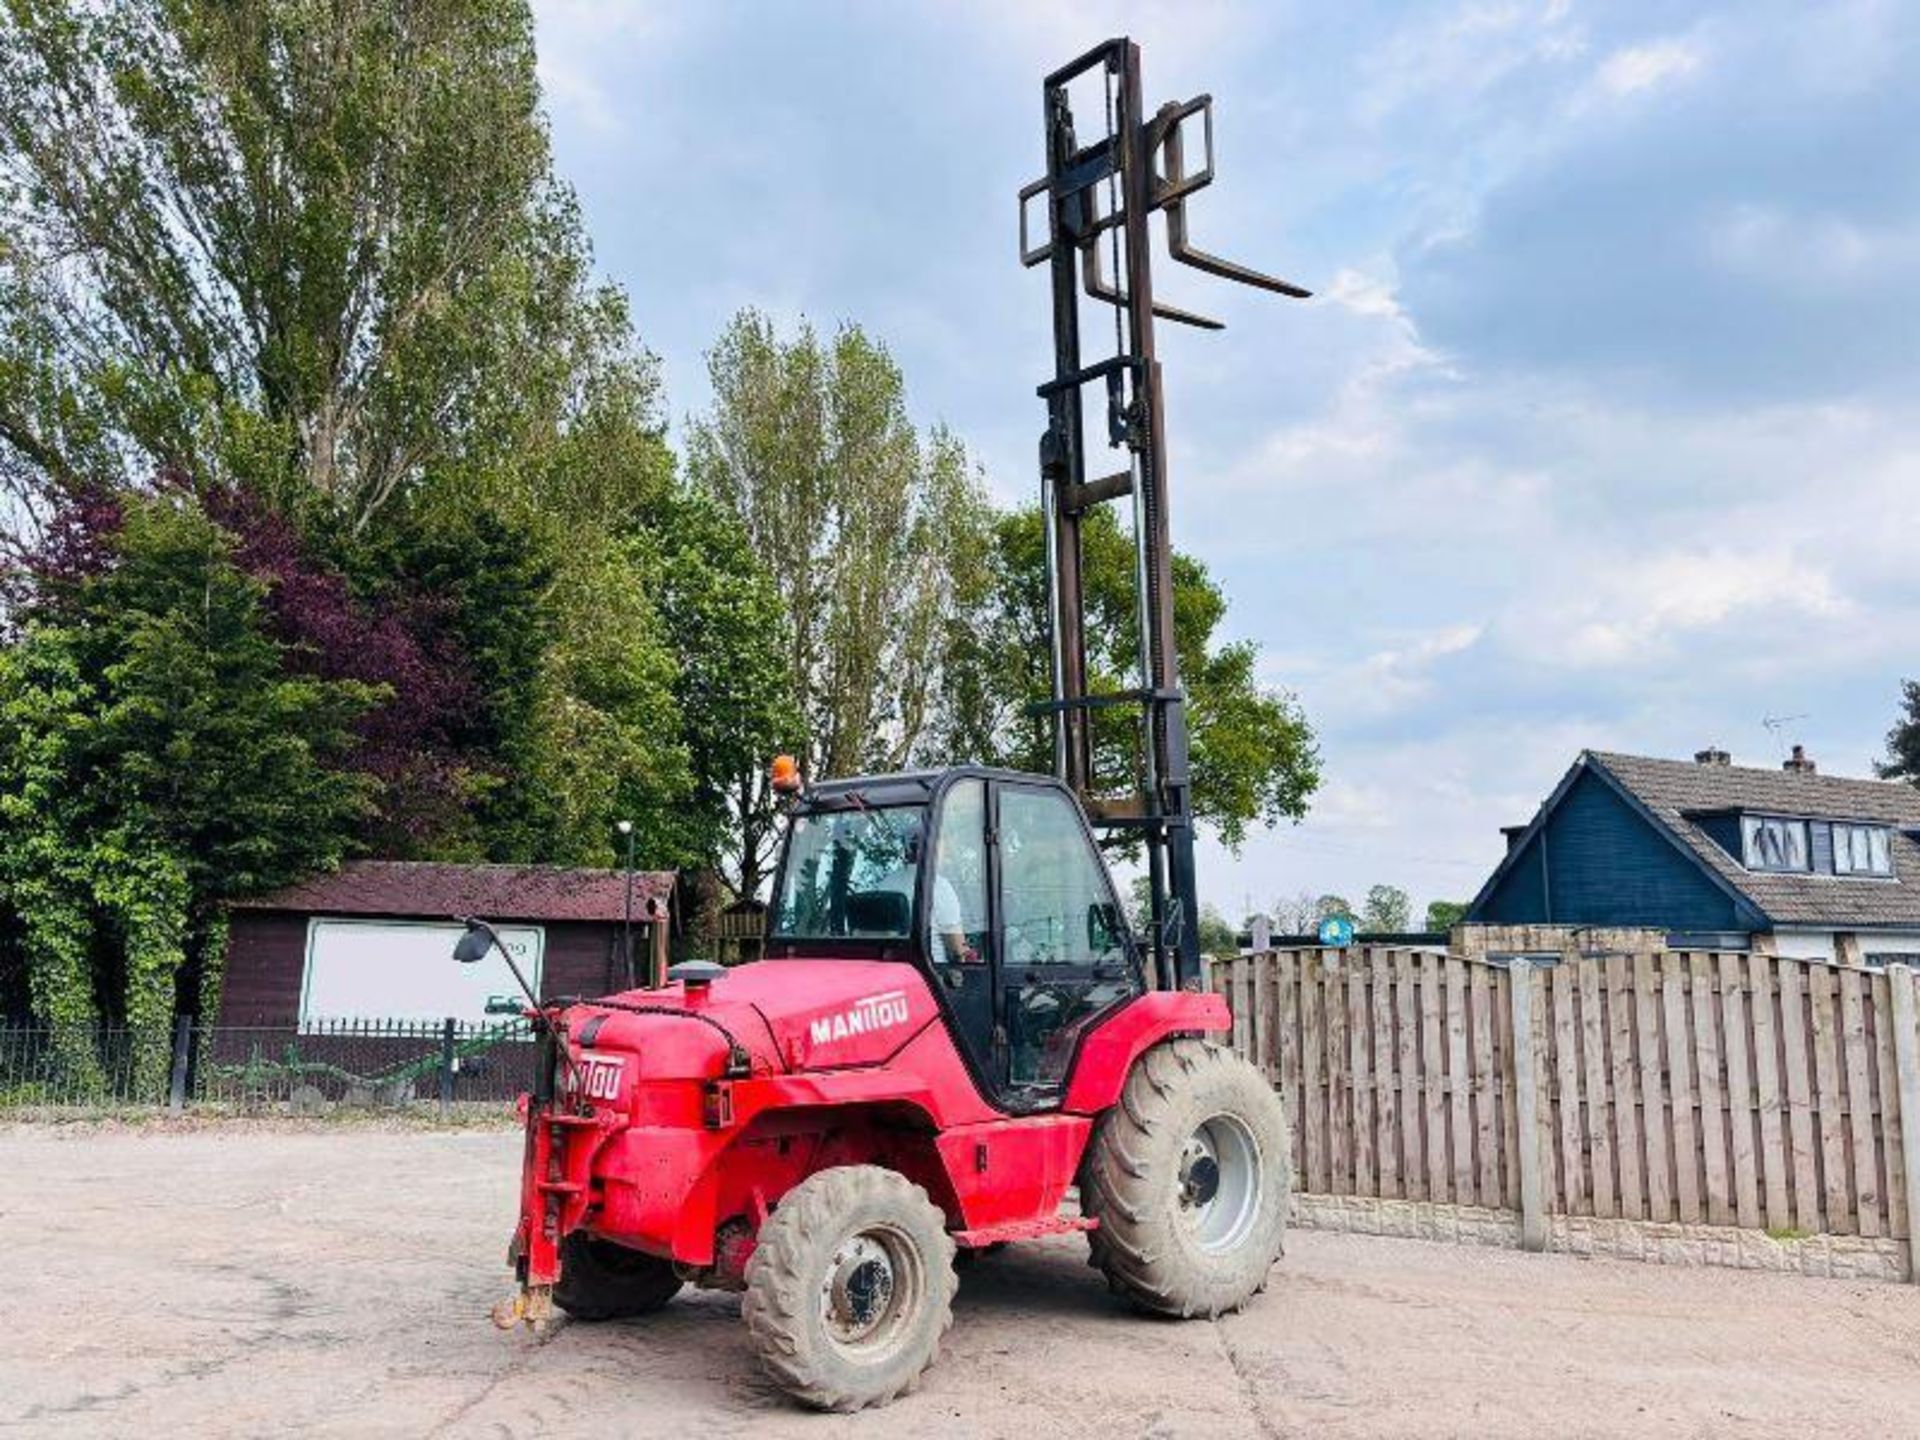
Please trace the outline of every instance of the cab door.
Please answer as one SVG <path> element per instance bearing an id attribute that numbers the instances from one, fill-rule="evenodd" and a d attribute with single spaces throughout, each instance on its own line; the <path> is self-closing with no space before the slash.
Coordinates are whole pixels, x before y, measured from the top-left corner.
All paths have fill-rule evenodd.
<path id="1" fill-rule="evenodd" d="M 1020 1108 L 1043 1106 L 1063 1091 L 1081 1037 L 1089 1024 L 1115 1005 L 1140 993 L 1141 986 L 1131 944 L 1110 880 L 1079 806 L 1058 786 L 998 779 L 990 787 L 995 956 L 998 971 L 999 1067 L 1006 1098 Z"/>
<path id="2" fill-rule="evenodd" d="M 949 785 L 938 811 L 922 914 L 926 916 L 925 953 L 969 1062 L 989 1091 L 997 1092 L 1004 1086 L 1004 1063 L 998 1040 L 994 957 L 996 952 L 990 873 L 987 784 L 983 779 L 968 777 Z"/>

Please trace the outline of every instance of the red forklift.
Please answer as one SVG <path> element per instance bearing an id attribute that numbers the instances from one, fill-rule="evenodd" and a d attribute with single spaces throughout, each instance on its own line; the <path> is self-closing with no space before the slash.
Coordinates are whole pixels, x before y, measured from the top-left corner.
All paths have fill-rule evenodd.
<path id="1" fill-rule="evenodd" d="M 499 1323 L 626 1319 L 659 1310 L 686 1284 L 740 1291 L 750 1341 L 771 1377 L 804 1404 L 841 1412 L 887 1402 L 910 1389 L 933 1360 L 951 1319 L 958 1253 L 1080 1231 L 1112 1287 L 1149 1313 L 1213 1318 L 1261 1291 L 1282 1245 L 1290 1188 L 1289 1138 L 1280 1100 L 1254 1067 L 1208 1039 L 1231 1026 L 1224 999 L 1201 991 L 1185 711 L 1173 643 L 1164 428 L 1153 319 L 1217 329 L 1217 323 L 1152 298 L 1148 219 L 1163 211 L 1173 260 L 1291 297 L 1307 292 L 1193 248 L 1183 203 L 1213 178 L 1211 98 L 1144 110 L 1138 47 L 1116 38 L 1045 78 L 1047 175 L 1021 192 L 1021 258 L 1051 270 L 1056 351 L 1040 453 L 1048 551 L 1054 776 L 977 767 L 804 782 L 790 759 L 774 764 L 788 819 L 761 961 L 728 969 L 700 960 L 674 965 L 664 985 L 593 999 L 528 1000 L 540 1054 L 526 1119 L 520 1214 L 508 1254 L 520 1289 L 495 1312 Z M 1095 504 L 1129 502 L 1138 558 L 1139 686 L 1121 693 L 1089 694 L 1080 587 L 1080 520 Z M 1151 882 L 1147 934 L 1133 934 L 1104 860 L 1100 835 L 1137 843 Z M 1089 480 L 1082 398 L 1090 386 L 1106 397 L 1104 437 L 1124 468 Z M 1094 767 L 1122 716 L 1135 724 L 1137 772 L 1118 795 Z M 1080 352 L 1081 295 L 1115 308 L 1115 353 L 1088 363 Z M 501 948 L 486 922 L 474 918 L 455 955 L 470 962 Z M 1103 93 L 1098 139 L 1079 140 L 1071 100 Z M 1189 170 L 1181 138 L 1195 122 L 1205 137 L 1205 163 Z M 1039 201 L 1048 215 L 1044 240 L 1028 244 L 1028 211 Z"/>

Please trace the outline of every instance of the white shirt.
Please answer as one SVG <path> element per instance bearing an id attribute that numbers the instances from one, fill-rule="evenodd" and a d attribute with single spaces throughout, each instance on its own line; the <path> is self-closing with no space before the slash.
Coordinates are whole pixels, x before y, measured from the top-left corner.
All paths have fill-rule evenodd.
<path id="1" fill-rule="evenodd" d="M 936 872 L 933 883 L 931 929 L 936 934 L 962 932 L 964 925 L 961 902 L 956 889 L 946 877 Z M 911 906 L 917 872 L 915 868 L 902 865 L 886 876 L 873 888 L 903 894 Z"/>

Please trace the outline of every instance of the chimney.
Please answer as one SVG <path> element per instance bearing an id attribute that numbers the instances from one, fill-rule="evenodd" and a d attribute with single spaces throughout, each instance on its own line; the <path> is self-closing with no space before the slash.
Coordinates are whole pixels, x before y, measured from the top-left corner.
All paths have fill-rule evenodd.
<path id="1" fill-rule="evenodd" d="M 1518 845 L 1521 839 L 1530 827 L 1526 824 L 1502 826 L 1500 831 L 1505 839 L 1508 853 L 1512 852 Z"/>
<path id="2" fill-rule="evenodd" d="M 1717 747 L 1709 747 L 1695 753 L 1694 758 L 1697 765 L 1730 767 L 1731 759 L 1729 752 Z"/>
<path id="3" fill-rule="evenodd" d="M 1790 757 L 1783 764 L 1783 770 L 1788 772 L 1811 775 L 1817 772 L 1816 762 L 1806 754 L 1804 746 L 1800 744 L 1793 744 Z"/>

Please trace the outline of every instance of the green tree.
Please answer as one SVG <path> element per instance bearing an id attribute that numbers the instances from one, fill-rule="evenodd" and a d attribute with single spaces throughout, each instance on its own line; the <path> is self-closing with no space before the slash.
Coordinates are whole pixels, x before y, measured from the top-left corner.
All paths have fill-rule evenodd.
<path id="1" fill-rule="evenodd" d="M 1424 929 L 1430 932 L 1447 932 L 1464 921 L 1470 907 L 1468 903 L 1443 900 L 1434 900 L 1429 903 L 1425 916 Z"/>
<path id="2" fill-rule="evenodd" d="M 1359 928 L 1376 933 L 1405 933 L 1411 926 L 1411 900 L 1405 891 L 1389 884 L 1376 884 L 1369 888 L 1359 920 Z"/>
<path id="3" fill-rule="evenodd" d="M 0 420 L 8 477 L 29 496 L 101 476 L 136 483 L 161 466 L 327 500 L 355 531 L 431 473 L 488 464 L 546 440 L 554 390 L 594 367 L 572 349 L 605 329 L 608 295 L 582 283 L 586 255 L 571 195 L 553 180 L 535 73 L 532 19 L 524 0 L 370 0 L 345 6 L 309 0 L 5 0 L 0 35 L 0 159 L 9 182 L 0 187 Z"/>
<path id="4" fill-rule="evenodd" d="M 1225 597 L 1204 566 L 1188 555 L 1175 554 L 1174 619 L 1182 680 L 1187 690 L 1195 812 L 1232 848 L 1241 844 L 1249 826 L 1302 817 L 1321 776 L 1312 731 L 1293 696 L 1261 687 L 1255 677 L 1258 649 L 1248 642 L 1220 642 L 1216 635 L 1226 610 Z M 951 754 L 1031 770 L 1052 769 L 1051 730 L 1028 709 L 1050 695 L 1043 525 L 1036 507 L 999 515 L 994 524 L 987 576 L 964 624 L 965 640 L 943 740 Z M 1138 683 L 1132 545 L 1109 507 L 1088 512 L 1083 527 L 1083 577 L 1090 688 L 1118 691 Z M 1112 787 L 1132 782 L 1136 766 L 1137 725 L 1130 716 L 1112 710 L 1096 726 L 1096 772 Z"/>
<path id="5" fill-rule="evenodd" d="M 774 582 L 753 555 L 738 519 L 705 491 L 684 485 L 660 511 L 655 541 L 660 586 L 659 605 L 668 640 L 678 661 L 674 685 L 693 783 L 691 803 L 676 810 L 676 851 L 717 869 L 735 895 L 754 895 L 771 856 L 775 814 L 765 778 L 771 755 L 803 733 L 793 692 L 785 614 Z"/>
<path id="6" fill-rule="evenodd" d="M 1886 739 L 1887 759 L 1875 766 L 1881 778 L 1920 785 L 1920 681 L 1906 680 L 1902 682 L 1900 712 L 1897 722 L 1889 731 Z"/>
<path id="7" fill-rule="evenodd" d="M 367 800 L 361 782 L 337 769 L 356 718 L 373 697 L 364 687 L 287 676 L 279 646 L 265 633 L 262 586 L 232 564 L 230 538 L 189 503 L 156 500 L 128 504 L 107 568 L 30 603 L 15 642 L 0 651 L 0 874 L 20 922 L 34 1014 L 61 1031 L 67 1064 L 86 1069 L 79 1029 L 103 1014 L 136 1026 L 135 1078 L 152 1091 L 165 1071 L 167 1022 L 178 1000 L 206 1014 L 218 1000 L 223 902 L 337 863 Z M 91 960 L 102 941 L 117 942 L 120 965 L 104 973 Z"/>
<path id="8" fill-rule="evenodd" d="M 989 509 L 973 466 L 960 442 L 940 428 L 920 436 L 907 416 L 903 376 L 885 348 L 851 323 L 825 342 L 808 326 L 783 339 L 766 317 L 750 310 L 736 316 L 708 355 L 713 407 L 688 427 L 689 478 L 736 516 L 786 611 L 785 660 L 799 727 L 793 737 L 814 777 L 897 768 L 930 752 L 944 711 L 954 642 L 966 607 L 982 593 Z M 735 810 L 750 815 L 765 812 L 759 771 L 741 782 Z M 749 863 L 736 879 L 750 890 L 761 876 Z"/>
<path id="9" fill-rule="evenodd" d="M 1239 953 L 1238 937 L 1235 929 L 1218 908 L 1209 903 L 1203 903 L 1198 926 L 1199 945 L 1203 954 L 1215 957 L 1231 957 Z"/>
<path id="10" fill-rule="evenodd" d="M 1345 897 L 1329 893 L 1316 898 L 1310 925 L 1306 927 L 1309 932 L 1325 919 L 1342 918 L 1358 923 L 1356 908 Z"/>
<path id="11" fill-rule="evenodd" d="M 697 785 L 672 624 L 665 616 L 661 511 L 674 487 L 655 361 L 636 345 L 624 296 L 595 277 L 573 194 L 553 174 L 526 0 L 362 0 L 346 6 L 310 0 L 0 0 L 0 395 L 0 478 L 29 517 L 90 483 L 142 491 L 156 472 L 182 475 L 204 496 L 240 492 L 287 515 L 369 609 L 430 616 L 427 652 L 466 672 L 471 702 L 437 734 L 422 734 L 415 773 L 439 784 L 392 788 L 363 839 L 386 853 L 594 862 L 611 858 L 611 824 L 625 810 L 641 820 L 648 863 L 685 863 L 688 807 Z"/>

